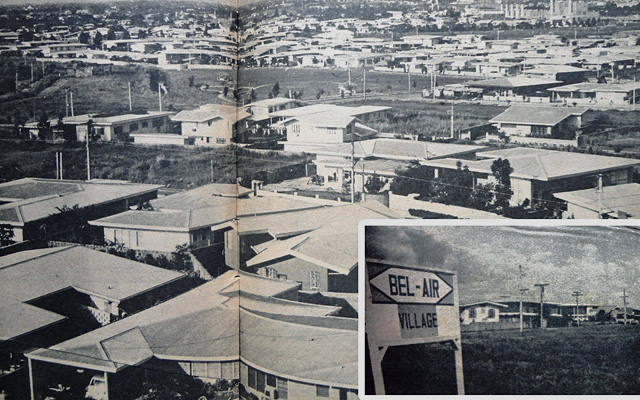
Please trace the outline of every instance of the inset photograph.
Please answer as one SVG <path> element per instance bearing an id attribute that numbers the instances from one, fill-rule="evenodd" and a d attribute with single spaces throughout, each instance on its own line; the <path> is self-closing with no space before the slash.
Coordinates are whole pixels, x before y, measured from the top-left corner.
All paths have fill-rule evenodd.
<path id="1" fill-rule="evenodd" d="M 365 337 L 359 349 L 365 353 L 364 374 L 361 396 L 380 395 L 461 394 L 484 395 L 539 395 L 640 394 L 640 279 L 640 227 L 605 224 L 539 224 L 529 223 L 486 225 L 441 221 L 434 224 L 364 225 L 364 261 L 360 291 L 364 293 Z"/>

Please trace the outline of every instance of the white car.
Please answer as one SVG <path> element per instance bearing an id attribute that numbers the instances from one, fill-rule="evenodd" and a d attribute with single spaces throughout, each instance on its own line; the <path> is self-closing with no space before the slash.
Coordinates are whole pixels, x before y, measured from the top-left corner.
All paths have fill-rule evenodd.
<path id="1" fill-rule="evenodd" d="M 107 400 L 107 383 L 103 375 L 96 375 L 91 378 L 89 385 L 87 386 L 85 398 L 89 399 L 100 400 Z"/>

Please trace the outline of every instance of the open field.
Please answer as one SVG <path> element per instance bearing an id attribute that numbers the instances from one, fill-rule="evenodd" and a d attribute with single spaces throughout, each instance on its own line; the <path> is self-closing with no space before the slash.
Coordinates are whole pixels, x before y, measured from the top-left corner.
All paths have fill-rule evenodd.
<path id="1" fill-rule="evenodd" d="M 129 180 L 133 182 L 161 184 L 180 189 L 195 187 L 210 182 L 213 168 L 213 182 L 228 183 L 236 182 L 236 177 L 241 177 L 260 171 L 267 171 L 297 163 L 304 159 L 300 156 L 279 154 L 272 152 L 260 152 L 244 150 L 236 151 L 233 147 L 210 148 L 187 148 L 176 146 L 149 146 L 103 143 L 91 144 L 91 168 L 92 178 Z M 55 178 L 55 151 L 63 151 L 64 179 L 86 179 L 86 156 L 84 144 L 74 142 L 53 145 L 49 143 L 37 142 L 0 141 L 0 151 L 4 154 L 0 161 L 0 181 L 25 177 Z"/>
<path id="2" fill-rule="evenodd" d="M 73 93 L 75 114 L 89 113 L 114 115 L 129 112 L 128 81 L 132 83 L 132 100 L 135 110 L 158 110 L 158 92 L 151 89 L 149 83 L 149 71 L 159 71 L 156 67 L 128 66 L 126 67 L 113 67 L 113 72 L 109 74 L 84 77 L 67 77 L 63 75 L 45 87 L 39 86 L 40 79 L 30 86 L 27 80 L 20 83 L 23 92 L 19 97 L 14 94 L 0 95 L 0 119 L 6 120 L 7 117 L 14 117 L 16 111 L 26 118 L 31 118 L 34 111 L 37 119 L 44 113 L 53 118 L 65 115 L 65 93 L 71 89 Z M 192 109 L 202 104 L 222 102 L 217 95 L 222 91 L 224 83 L 218 80 L 219 76 L 235 75 L 234 71 L 218 70 L 192 70 L 168 71 L 160 70 L 161 80 L 165 81 L 169 92 L 163 96 L 163 110 Z M 211 89 L 207 91 L 197 88 L 201 85 L 209 85 Z M 62 74 L 63 67 L 58 66 L 53 73 Z M 189 79 L 192 75 L 194 79 L 194 86 L 189 88 Z"/>
<path id="3" fill-rule="evenodd" d="M 518 330 L 462 333 L 465 394 L 487 395 L 496 394 L 522 395 L 527 394 L 640 394 L 640 325 L 593 325 L 588 326 L 539 330 L 527 330 L 521 335 Z M 417 345 L 389 348 L 383 364 L 387 394 L 395 393 L 455 394 L 453 360 L 453 352 L 444 345 Z"/>

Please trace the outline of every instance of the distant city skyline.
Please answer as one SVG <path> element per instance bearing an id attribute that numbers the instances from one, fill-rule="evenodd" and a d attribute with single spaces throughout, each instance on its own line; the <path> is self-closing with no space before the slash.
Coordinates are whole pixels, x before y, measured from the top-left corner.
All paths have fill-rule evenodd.
<path id="1" fill-rule="evenodd" d="M 622 305 L 622 293 L 625 288 L 631 307 L 640 305 L 640 266 L 637 262 L 640 258 L 640 231 L 624 227 L 518 227 L 476 226 L 384 227 L 367 228 L 367 256 L 382 258 L 386 260 L 452 270 L 458 273 L 460 289 L 460 298 L 462 303 L 485 300 L 499 301 L 517 300 L 519 265 L 522 265 L 524 273 L 523 286 L 529 288 L 524 300 L 539 301 L 539 290 L 532 285 L 538 283 L 548 283 L 545 293 L 545 300 L 562 303 L 573 303 L 571 292 L 578 290 L 585 294 L 580 302 L 608 305 Z M 511 296 L 506 299 L 500 296 Z"/>

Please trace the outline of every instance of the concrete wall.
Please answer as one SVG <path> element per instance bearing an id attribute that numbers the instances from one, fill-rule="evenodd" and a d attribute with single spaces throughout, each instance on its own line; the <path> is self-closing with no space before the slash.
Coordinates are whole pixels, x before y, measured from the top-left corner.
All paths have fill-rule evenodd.
<path id="1" fill-rule="evenodd" d="M 181 122 L 181 132 L 183 136 L 195 137 L 195 145 L 215 146 L 213 145 L 228 145 L 233 137 L 233 125 L 229 120 L 223 119 L 216 119 L 216 120 L 199 123 L 197 122 Z"/>
<path id="2" fill-rule="evenodd" d="M 128 248 L 136 250 L 144 250 L 169 252 L 175 251 L 176 246 L 191 243 L 190 236 L 188 232 L 165 232 L 135 229 L 128 229 L 110 228 L 104 227 L 104 237 L 106 241 L 114 241 L 123 245 Z"/>
<path id="3" fill-rule="evenodd" d="M 426 201 L 416 200 L 417 194 L 411 194 L 407 196 L 393 194 L 390 190 L 389 195 L 389 208 L 395 210 L 407 211 L 410 209 L 417 209 L 448 215 L 455 216 L 459 218 L 485 219 L 504 218 L 503 216 L 484 211 L 468 208 L 437 203 Z"/>

